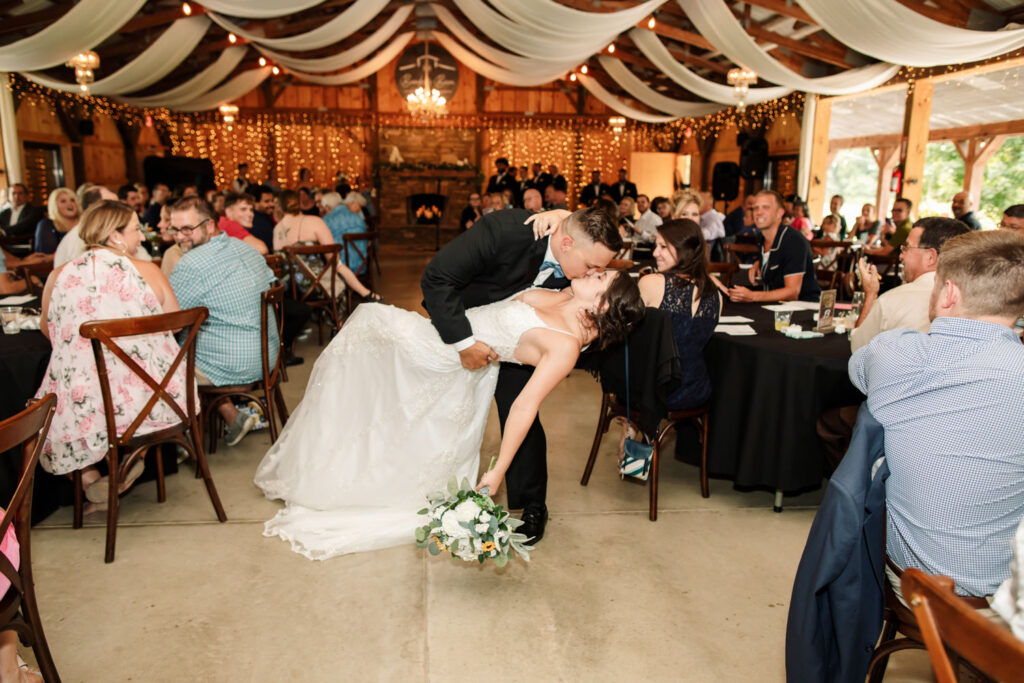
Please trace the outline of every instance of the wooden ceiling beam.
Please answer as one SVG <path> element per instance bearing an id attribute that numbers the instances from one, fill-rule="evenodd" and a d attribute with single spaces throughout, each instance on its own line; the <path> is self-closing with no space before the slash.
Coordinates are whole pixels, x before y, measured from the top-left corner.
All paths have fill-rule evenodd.
<path id="1" fill-rule="evenodd" d="M 934 20 L 953 26 L 960 28 L 966 28 L 967 16 L 962 13 L 954 12 L 947 9 L 926 4 L 921 0 L 897 0 L 902 5 Z"/>
<path id="2" fill-rule="evenodd" d="M 0 33 L 7 33 L 23 29 L 50 24 L 68 12 L 72 7 L 71 2 L 46 9 L 17 16 L 5 16 L 0 23 Z"/>
<path id="3" fill-rule="evenodd" d="M 663 21 L 657 21 L 653 31 L 657 34 L 699 48 L 709 50 L 715 50 L 714 46 L 702 36 L 697 33 L 681 29 L 670 25 Z M 637 28 L 647 29 L 647 22 L 644 21 L 637 24 Z"/>
<path id="4" fill-rule="evenodd" d="M 797 5 L 789 0 L 747 0 L 746 4 L 760 7 L 768 10 L 780 15 L 796 19 L 807 24 L 813 24 L 815 23 L 809 14 Z"/>
<path id="5" fill-rule="evenodd" d="M 149 14 L 140 14 L 123 25 L 117 32 L 119 34 L 131 33 L 137 31 L 167 25 L 186 16 L 180 6 L 173 9 L 159 11 Z M 203 14 L 206 10 L 202 6 L 196 5 L 191 5 L 192 9 L 192 16 Z"/>
<path id="6" fill-rule="evenodd" d="M 756 39 L 772 43 L 791 52 L 815 59 L 822 62 L 846 68 L 852 68 L 851 64 L 846 61 L 846 50 L 828 49 L 814 46 L 807 42 L 793 39 L 763 28 L 756 24 L 751 24 L 746 29 L 747 33 Z"/>

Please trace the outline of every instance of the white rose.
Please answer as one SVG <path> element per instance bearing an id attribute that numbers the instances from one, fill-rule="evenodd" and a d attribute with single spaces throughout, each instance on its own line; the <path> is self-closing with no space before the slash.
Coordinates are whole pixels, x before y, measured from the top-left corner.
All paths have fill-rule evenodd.
<path id="1" fill-rule="evenodd" d="M 481 534 L 487 532 L 489 529 L 489 524 L 485 523 L 479 523 L 474 526 L 476 532 Z"/>
<path id="2" fill-rule="evenodd" d="M 481 522 L 488 522 L 491 518 L 491 514 L 486 511 L 482 511 L 477 519 Z"/>
<path id="3" fill-rule="evenodd" d="M 458 538 L 462 536 L 466 530 L 460 526 L 458 517 L 454 511 L 450 510 L 444 513 L 441 518 L 442 528 L 446 535 L 450 538 Z"/>
<path id="4" fill-rule="evenodd" d="M 459 521 L 466 522 L 474 521 L 479 513 L 481 512 L 481 508 L 472 500 L 466 500 L 455 507 L 454 511 L 458 517 Z"/>

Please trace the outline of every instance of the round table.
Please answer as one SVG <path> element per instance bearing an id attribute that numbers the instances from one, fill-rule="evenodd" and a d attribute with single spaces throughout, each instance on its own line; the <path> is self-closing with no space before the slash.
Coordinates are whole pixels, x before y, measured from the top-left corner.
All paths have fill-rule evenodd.
<path id="1" fill-rule="evenodd" d="M 825 473 L 825 459 L 816 434 L 816 421 L 823 412 L 839 406 L 860 404 L 865 398 L 849 381 L 846 368 L 851 354 L 847 335 L 827 334 L 822 338 L 800 340 L 789 338 L 774 330 L 774 315 L 759 304 L 725 302 L 721 316 L 744 316 L 753 320 L 750 325 L 759 333 L 755 336 L 732 336 L 716 332 L 705 347 L 705 356 L 712 382 L 713 392 L 708 457 L 709 473 L 731 479 L 737 489 L 765 489 L 776 491 L 776 509 L 780 511 L 782 493 L 792 494 L 819 488 Z M 791 322 L 801 324 L 806 330 L 812 326 L 812 311 L 797 311 Z"/>

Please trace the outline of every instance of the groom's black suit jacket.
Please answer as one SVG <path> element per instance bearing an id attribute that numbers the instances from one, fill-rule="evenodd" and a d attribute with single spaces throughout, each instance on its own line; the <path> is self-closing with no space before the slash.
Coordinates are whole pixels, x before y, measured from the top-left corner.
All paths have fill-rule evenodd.
<path id="1" fill-rule="evenodd" d="M 444 342 L 450 344 L 465 339 L 473 334 L 465 313 L 466 309 L 502 300 L 532 285 L 542 264 L 549 240 L 534 238 L 532 227 L 524 224 L 531 212 L 519 209 L 495 211 L 486 215 L 440 250 L 427 266 L 421 280 L 421 288 L 424 296 L 423 305 Z M 568 287 L 568 279 L 550 277 L 543 286 L 555 288 Z"/>

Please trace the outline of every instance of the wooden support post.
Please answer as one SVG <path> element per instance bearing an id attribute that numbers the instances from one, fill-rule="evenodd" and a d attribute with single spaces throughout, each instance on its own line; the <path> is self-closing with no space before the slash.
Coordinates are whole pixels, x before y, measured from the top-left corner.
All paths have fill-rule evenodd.
<path id="1" fill-rule="evenodd" d="M 957 151 L 964 161 L 965 167 L 963 189 L 968 192 L 972 207 L 979 207 L 985 166 L 990 159 L 1001 147 L 1010 136 L 1005 134 L 1000 135 L 980 136 L 954 142 Z"/>
<path id="2" fill-rule="evenodd" d="M 871 150 L 879 170 L 876 197 L 876 219 L 883 221 L 888 214 L 890 202 L 890 183 L 893 172 L 900 160 L 900 145 L 894 145 L 887 147 L 873 147 Z"/>
<path id="3" fill-rule="evenodd" d="M 904 135 L 905 147 L 902 158 L 903 168 L 903 186 L 899 197 L 910 200 L 913 204 L 913 215 L 917 215 L 922 191 L 925 161 L 930 127 L 930 114 L 934 90 L 934 84 L 931 80 L 925 79 L 916 82 L 907 97 L 904 118 Z"/>
<path id="4" fill-rule="evenodd" d="M 800 154 L 810 154 L 810 175 L 806 201 L 809 216 L 818 217 L 824 215 L 827 172 L 828 172 L 830 158 L 829 139 L 831 112 L 832 105 L 831 100 L 817 96 L 813 96 L 817 99 L 813 121 L 813 131 L 810 150 L 801 149 Z"/>
<path id="5" fill-rule="evenodd" d="M 137 154 L 137 143 L 140 133 L 140 129 L 136 126 L 131 125 L 122 121 L 116 121 L 116 126 L 122 142 L 125 162 L 126 166 L 126 174 L 128 182 L 132 183 L 142 180 L 141 166 Z"/>

